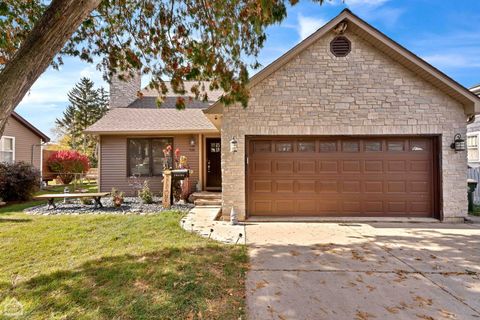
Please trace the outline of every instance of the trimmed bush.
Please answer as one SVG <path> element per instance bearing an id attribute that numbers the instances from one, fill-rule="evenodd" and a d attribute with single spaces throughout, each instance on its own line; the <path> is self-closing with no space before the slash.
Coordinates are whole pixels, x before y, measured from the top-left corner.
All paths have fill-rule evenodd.
<path id="1" fill-rule="evenodd" d="M 145 204 L 149 204 L 153 203 L 153 195 L 149 187 L 148 180 L 145 180 L 143 186 L 143 187 L 139 192 L 139 196 L 143 203 Z"/>
<path id="2" fill-rule="evenodd" d="M 62 150 L 56 152 L 51 155 L 47 161 L 47 165 L 51 172 L 58 173 L 58 174 L 64 184 L 69 184 L 75 178 L 75 174 L 86 173 L 90 167 L 88 157 L 74 150 Z"/>
<path id="3" fill-rule="evenodd" d="M 40 171 L 30 164 L 21 162 L 11 164 L 7 163 L 0 163 L 0 197 L 5 201 L 26 201 L 31 199 L 35 192 L 39 189 L 40 179 Z"/>

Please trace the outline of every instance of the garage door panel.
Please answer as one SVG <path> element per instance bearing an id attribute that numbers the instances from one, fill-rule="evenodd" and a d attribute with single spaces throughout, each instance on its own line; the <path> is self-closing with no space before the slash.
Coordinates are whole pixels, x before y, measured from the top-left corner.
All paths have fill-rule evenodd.
<path id="1" fill-rule="evenodd" d="M 334 160 L 322 160 L 320 161 L 319 162 L 319 169 L 320 173 L 338 173 L 338 161 Z"/>
<path id="2" fill-rule="evenodd" d="M 260 160 L 254 159 L 256 160 L 252 160 L 252 173 L 253 175 L 262 174 L 271 174 L 272 172 L 272 165 L 271 160 Z"/>
<path id="3" fill-rule="evenodd" d="M 342 170 L 343 172 L 352 173 L 360 173 L 361 171 L 361 161 L 359 160 L 344 160 L 342 163 Z"/>
<path id="4" fill-rule="evenodd" d="M 364 192 L 367 193 L 383 193 L 384 186 L 384 182 L 382 181 L 364 181 Z"/>
<path id="5" fill-rule="evenodd" d="M 275 191 L 281 193 L 293 193 L 294 191 L 294 186 L 295 180 L 291 179 L 292 180 L 277 180 L 274 182 L 275 186 Z"/>
<path id="6" fill-rule="evenodd" d="M 272 192 L 272 181 L 270 180 L 254 180 L 252 184 L 253 190 L 253 192 L 258 193 L 263 193 L 268 192 L 266 193 Z"/>
<path id="7" fill-rule="evenodd" d="M 300 193 L 311 194 L 312 194 L 316 193 L 315 180 L 297 180 L 297 182 L 296 187 L 297 185 L 296 192 Z"/>
<path id="8" fill-rule="evenodd" d="M 361 182 L 359 181 L 343 181 L 342 184 L 342 192 L 345 193 L 360 193 L 361 191 Z"/>
<path id="9" fill-rule="evenodd" d="M 273 137 L 250 141 L 249 150 L 249 163 L 247 171 L 248 189 L 248 215 L 317 216 L 401 216 L 432 217 L 435 209 L 434 197 L 434 169 L 433 140 L 429 137 L 372 137 L 356 138 L 346 137 L 288 138 L 284 136 L 280 138 Z"/>
<path id="10" fill-rule="evenodd" d="M 404 181 L 387 181 L 387 193 L 404 193 L 407 191 L 406 186 L 406 182 Z"/>
<path id="11" fill-rule="evenodd" d="M 315 174 L 316 172 L 316 162 L 313 158 L 312 160 L 297 160 L 296 163 L 297 164 L 296 167 L 297 174 Z"/>
<path id="12" fill-rule="evenodd" d="M 383 167 L 384 165 L 383 160 L 365 160 L 364 163 L 364 171 L 367 172 L 378 173 L 383 171 Z"/>
<path id="13" fill-rule="evenodd" d="M 294 160 L 278 160 L 274 161 L 274 172 L 275 174 L 284 175 L 293 175 L 294 171 Z"/>
<path id="14" fill-rule="evenodd" d="M 339 191 L 338 185 L 338 181 L 334 180 L 321 180 L 316 182 L 317 183 L 317 187 L 318 193 L 338 193 Z"/>
<path id="15" fill-rule="evenodd" d="M 407 160 L 387 160 L 387 170 L 393 172 L 399 172 L 399 171 L 403 172 L 407 170 Z"/>

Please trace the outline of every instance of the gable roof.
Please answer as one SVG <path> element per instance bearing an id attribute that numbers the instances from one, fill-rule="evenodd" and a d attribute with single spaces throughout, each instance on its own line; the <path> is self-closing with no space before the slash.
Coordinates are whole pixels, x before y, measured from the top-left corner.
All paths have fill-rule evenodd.
<path id="1" fill-rule="evenodd" d="M 311 35 L 276 60 L 249 79 L 249 88 L 253 87 L 282 67 L 309 47 L 322 37 L 332 30 L 341 22 L 348 21 L 348 28 L 353 31 L 362 38 L 367 39 L 377 48 L 395 60 L 459 101 L 464 105 L 466 114 L 473 114 L 480 113 L 480 99 L 466 88 L 430 64 L 396 42 L 354 14 L 348 9 L 344 9 L 341 13 Z M 223 103 L 218 101 L 207 109 L 204 113 L 217 114 L 223 112 Z"/>
<path id="2" fill-rule="evenodd" d="M 95 134 L 112 134 L 116 135 L 123 134 L 166 134 L 189 133 L 217 133 L 218 129 L 208 120 L 202 110 L 198 109 L 188 109 L 182 110 L 157 108 L 153 109 L 147 108 L 113 108 L 97 122 L 85 130 L 86 133 Z"/>
<path id="3" fill-rule="evenodd" d="M 43 140 L 43 142 L 49 142 L 50 140 L 51 139 L 34 126 L 24 118 L 14 111 L 11 115 L 13 118 L 19 122 L 25 127 L 31 131 Z"/>

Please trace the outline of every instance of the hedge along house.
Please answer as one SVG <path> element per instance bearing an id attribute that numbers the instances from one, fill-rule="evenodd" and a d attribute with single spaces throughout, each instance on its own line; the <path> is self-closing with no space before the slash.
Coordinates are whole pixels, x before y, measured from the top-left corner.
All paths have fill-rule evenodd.
<path id="1" fill-rule="evenodd" d="M 147 91 L 142 99 L 135 99 L 137 85 L 125 84 L 118 91 L 112 82 L 112 110 L 87 131 L 101 136 L 100 189 L 107 192 L 112 186 L 128 192 L 128 179 L 133 167 L 154 181 L 153 190 L 160 190 L 160 177 L 155 168 L 162 155 L 157 152 L 168 142 L 189 152 L 189 161 L 194 170 L 194 177 L 202 190 L 222 190 L 222 215 L 227 216 L 234 207 L 242 220 L 283 219 L 311 217 L 424 217 L 441 219 L 445 221 L 462 221 L 467 211 L 466 186 L 467 152 L 456 152 L 450 148 L 456 134 L 466 136 L 466 118 L 480 111 L 480 100 L 465 88 L 387 37 L 347 10 L 345 10 L 309 37 L 250 79 L 250 103 L 245 109 L 238 105 L 223 106 L 219 101 L 199 106 L 195 103 L 182 112 L 169 107 L 168 99 L 161 108 L 152 107 Z M 231 141 L 236 141 L 236 148 L 231 148 Z"/>
<path id="2" fill-rule="evenodd" d="M 462 221 L 467 213 L 466 177 L 467 165 L 467 152 L 456 152 L 450 148 L 456 134 L 465 137 L 467 118 L 480 111 L 480 100 L 465 88 L 345 9 L 327 24 L 250 79 L 251 98 L 247 109 L 237 105 L 225 106 L 217 102 L 205 112 L 210 115 L 221 116 L 223 215 L 227 215 L 233 206 L 243 219 L 325 216 L 331 217 L 432 217 L 447 221 Z M 229 152 L 229 141 L 234 137 L 238 142 L 238 152 Z"/>

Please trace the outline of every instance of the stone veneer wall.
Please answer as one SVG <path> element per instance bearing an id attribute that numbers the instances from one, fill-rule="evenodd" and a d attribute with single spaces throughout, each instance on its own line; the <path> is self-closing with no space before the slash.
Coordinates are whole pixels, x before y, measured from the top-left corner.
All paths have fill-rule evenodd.
<path id="1" fill-rule="evenodd" d="M 466 134 L 466 118 L 461 104 L 401 65 L 353 33 L 347 31 L 345 35 L 352 41 L 352 52 L 344 58 L 334 57 L 329 50 L 329 43 L 334 36 L 330 32 L 252 89 L 248 108 L 244 109 L 237 105 L 225 107 L 222 128 L 222 162 L 223 212 L 226 217 L 234 205 L 241 218 L 245 218 L 245 135 L 389 135 L 434 134 L 441 135 L 441 189 L 442 203 L 441 210 L 445 221 L 462 221 L 467 212 L 466 178 L 467 164 L 466 152 L 456 153 L 449 148 L 455 133 Z M 238 153 L 229 153 L 229 142 L 233 136 L 238 139 Z"/>

